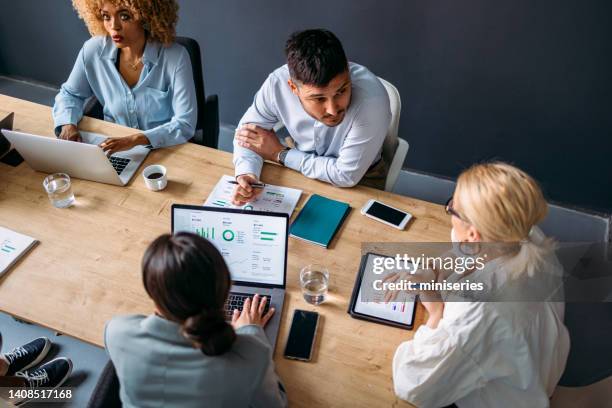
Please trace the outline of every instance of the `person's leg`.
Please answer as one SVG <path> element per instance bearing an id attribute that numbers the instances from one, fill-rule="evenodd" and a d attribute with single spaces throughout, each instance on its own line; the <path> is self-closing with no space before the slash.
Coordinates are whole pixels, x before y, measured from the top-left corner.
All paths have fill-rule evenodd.
<path id="1" fill-rule="evenodd" d="M 5 376 L 7 372 L 9 367 L 9 363 L 8 362 L 4 357 L 3 355 L 0 355 L 0 377 Z"/>
<path id="2" fill-rule="evenodd" d="M 13 376 L 17 373 L 32 367 L 40 363 L 46 356 L 51 346 L 50 340 L 44 337 L 34 340 L 22 346 L 15 348 L 7 353 L 0 354 L 0 399 L 7 400 L 9 397 L 9 389 L 27 387 L 27 379 L 22 376 Z"/>
<path id="3" fill-rule="evenodd" d="M 38 368 L 23 372 L 18 373 L 17 381 L 14 377 L 0 377 L 1 378 L 11 383 L 5 387 L 24 387 L 28 389 L 36 389 L 40 388 L 51 389 L 55 389 L 63 385 L 70 375 L 72 370 L 72 363 L 70 359 L 64 358 L 57 358 L 42 365 Z M 0 389 L 0 397 L 6 399 L 1 390 L 5 390 L 4 395 L 8 392 L 9 388 Z M 26 402 L 28 398 L 23 398 L 13 403 L 20 404 Z M 1 388 L 4 384 L 0 383 Z"/>
<path id="4" fill-rule="evenodd" d="M 1 377 L 0 378 L 0 398 L 4 397 L 3 396 L 3 392 L 2 388 L 5 387 L 12 388 L 16 388 L 25 387 L 26 383 L 26 381 L 23 377 L 11 376 L 3 376 Z"/>
<path id="5" fill-rule="evenodd" d="M 46 356 L 51 347 L 51 341 L 45 337 L 40 337 L 24 345 L 17 347 L 6 353 L 0 355 L 0 375 L 6 375 L 11 376 L 18 372 L 24 371 L 39 364 Z"/>
<path id="6" fill-rule="evenodd" d="M 0 400 L 9 401 L 11 396 L 9 391 L 18 388 L 23 388 L 26 386 L 26 382 L 24 378 L 20 377 L 12 376 L 0 376 Z"/>

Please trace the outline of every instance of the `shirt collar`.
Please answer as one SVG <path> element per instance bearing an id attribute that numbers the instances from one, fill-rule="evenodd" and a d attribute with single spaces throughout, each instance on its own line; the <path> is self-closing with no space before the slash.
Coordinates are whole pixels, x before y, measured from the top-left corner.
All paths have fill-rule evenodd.
<path id="1" fill-rule="evenodd" d="M 106 58 L 115 61 L 117 56 L 118 50 L 118 48 L 114 45 L 110 36 L 105 36 L 103 46 L 100 52 L 100 57 L 102 58 Z"/>
<path id="2" fill-rule="evenodd" d="M 161 46 L 160 42 L 151 41 L 147 41 L 145 47 L 143 58 L 143 64 L 147 64 L 156 65 L 159 57 Z"/>
<path id="3" fill-rule="evenodd" d="M 144 65 L 150 64 L 152 65 L 156 65 L 158 61 L 161 47 L 161 43 L 154 41 L 147 41 L 145 45 L 142 61 Z M 104 45 L 100 53 L 100 57 L 116 61 L 118 52 L 118 49 L 115 45 L 110 37 L 106 35 Z"/>
<path id="4" fill-rule="evenodd" d="M 191 344 L 181 333 L 179 324 L 176 323 L 156 315 L 149 315 L 142 320 L 140 324 L 143 330 L 155 337 L 159 337 L 172 342 L 183 344 Z"/>

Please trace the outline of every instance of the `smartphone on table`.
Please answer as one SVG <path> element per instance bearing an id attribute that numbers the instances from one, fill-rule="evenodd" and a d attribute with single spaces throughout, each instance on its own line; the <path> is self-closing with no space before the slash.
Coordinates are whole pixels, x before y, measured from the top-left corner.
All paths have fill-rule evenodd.
<path id="1" fill-rule="evenodd" d="M 296 309 L 293 315 L 291 326 L 284 354 L 285 358 L 303 361 L 309 361 L 311 360 L 319 319 L 319 314 L 315 312 Z"/>
<path id="2" fill-rule="evenodd" d="M 393 207 L 373 199 L 370 199 L 361 210 L 362 214 L 368 217 L 400 230 L 403 230 L 413 216 L 407 212 Z"/>

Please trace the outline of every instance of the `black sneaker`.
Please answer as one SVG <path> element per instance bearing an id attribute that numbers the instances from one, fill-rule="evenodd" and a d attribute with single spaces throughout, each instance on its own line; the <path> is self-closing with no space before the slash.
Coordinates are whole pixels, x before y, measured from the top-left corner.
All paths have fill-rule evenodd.
<path id="1" fill-rule="evenodd" d="M 23 378 L 25 382 L 25 389 L 32 389 L 42 388 L 49 389 L 54 389 L 59 387 L 67 380 L 71 373 L 72 369 L 72 363 L 70 359 L 61 357 L 63 358 L 57 358 L 49 362 L 44 364 L 38 368 L 30 371 L 21 372 L 17 372 L 15 376 Z M 25 398 L 14 402 L 17 405 L 21 405 L 29 401 Z"/>
<path id="2" fill-rule="evenodd" d="M 61 357 L 44 364 L 38 368 L 33 370 L 16 373 L 16 376 L 24 378 L 27 388 L 55 388 L 61 386 L 71 374 L 72 368 L 72 363 L 70 359 L 63 357 Z"/>
<path id="3" fill-rule="evenodd" d="M 51 347 L 51 341 L 45 337 L 40 337 L 22 346 L 18 347 L 3 355 L 9 364 L 8 370 L 6 375 L 11 376 L 18 372 L 26 370 L 37 365 L 45 358 Z"/>

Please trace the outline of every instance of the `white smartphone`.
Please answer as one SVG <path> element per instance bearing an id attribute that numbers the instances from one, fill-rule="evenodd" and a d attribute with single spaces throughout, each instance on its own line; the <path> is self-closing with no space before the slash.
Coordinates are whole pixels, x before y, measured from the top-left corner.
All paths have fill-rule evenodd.
<path id="1" fill-rule="evenodd" d="M 373 199 L 370 199 L 361 210 L 361 213 L 366 216 L 398 229 L 403 230 L 413 216 L 409 213 L 390 206 Z"/>

